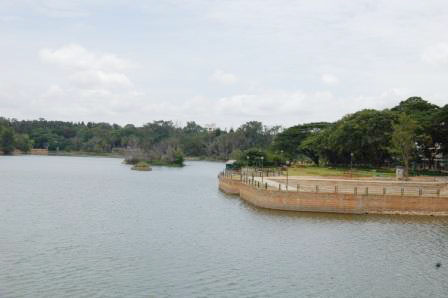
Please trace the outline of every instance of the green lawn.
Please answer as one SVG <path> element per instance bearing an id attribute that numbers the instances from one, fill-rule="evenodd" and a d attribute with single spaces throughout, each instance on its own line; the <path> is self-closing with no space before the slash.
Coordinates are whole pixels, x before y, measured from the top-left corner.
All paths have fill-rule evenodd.
<path id="1" fill-rule="evenodd" d="M 289 168 L 288 174 L 292 176 L 350 176 L 350 168 L 343 168 L 325 167 L 309 166 L 304 167 L 294 168 Z M 353 176 L 356 177 L 390 176 L 396 175 L 393 169 L 363 169 L 353 168 Z"/>

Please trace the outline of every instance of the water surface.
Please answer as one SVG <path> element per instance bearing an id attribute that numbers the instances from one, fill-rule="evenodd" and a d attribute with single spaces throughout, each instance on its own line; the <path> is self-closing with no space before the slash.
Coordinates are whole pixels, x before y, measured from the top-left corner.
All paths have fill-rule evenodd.
<path id="1" fill-rule="evenodd" d="M 241 201 L 238 197 L 225 195 L 218 190 L 216 175 L 223 167 L 222 163 L 202 162 L 188 162 L 185 168 L 169 168 L 155 167 L 152 172 L 133 172 L 118 159 L 106 158 L 24 156 L 0 157 L 0 297 L 448 297 L 448 218 L 433 217 L 344 215 L 272 211 L 256 208 Z M 441 262 L 442 266 L 436 269 L 436 262 Z"/>

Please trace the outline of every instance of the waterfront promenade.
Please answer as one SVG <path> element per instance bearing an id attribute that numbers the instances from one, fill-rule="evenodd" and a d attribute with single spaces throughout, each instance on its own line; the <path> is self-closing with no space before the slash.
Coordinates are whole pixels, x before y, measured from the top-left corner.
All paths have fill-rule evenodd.
<path id="1" fill-rule="evenodd" d="M 423 178 L 410 181 L 397 181 L 389 179 L 346 179 L 340 178 L 284 176 L 264 177 L 241 176 L 232 172 L 224 172 L 219 175 L 219 188 L 226 193 L 237 194 L 243 199 L 259 207 L 282 210 L 346 213 L 414 214 L 423 215 L 448 215 L 448 185 L 445 179 L 436 179 L 436 181 L 429 181 Z"/>

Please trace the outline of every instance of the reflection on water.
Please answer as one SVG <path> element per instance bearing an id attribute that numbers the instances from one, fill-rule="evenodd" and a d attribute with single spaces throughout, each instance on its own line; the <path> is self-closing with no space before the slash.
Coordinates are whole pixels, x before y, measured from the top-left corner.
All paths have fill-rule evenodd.
<path id="1" fill-rule="evenodd" d="M 290 297 L 446 297 L 448 290 L 448 218 L 430 217 L 301 213 L 260 209 L 246 203 L 235 196 L 228 196 L 218 191 L 216 175 L 224 165 L 210 162 L 190 162 L 183 169 L 155 167 L 152 172 L 134 172 L 117 159 L 100 158 L 52 157 L 25 156 L 21 157 L 0 157 L 0 297 Z M 443 265 L 437 269 L 436 262 Z"/>

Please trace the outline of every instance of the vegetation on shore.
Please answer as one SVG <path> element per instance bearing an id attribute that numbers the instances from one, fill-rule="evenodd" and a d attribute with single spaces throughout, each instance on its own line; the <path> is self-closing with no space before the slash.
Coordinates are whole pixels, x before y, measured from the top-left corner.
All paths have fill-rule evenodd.
<path id="1" fill-rule="evenodd" d="M 353 166 L 363 168 L 388 168 L 401 164 L 405 166 L 407 172 L 412 166 L 423 165 L 423 168 L 434 168 L 436 158 L 448 154 L 448 104 L 441 108 L 418 97 L 411 97 L 393 108 L 380 111 L 374 110 L 364 110 L 348 115 L 333 123 L 312 123 L 293 126 L 277 134 L 271 146 L 255 155 L 252 151 L 241 152 L 236 158 L 241 166 L 247 165 L 256 166 L 278 164 L 279 153 L 283 163 L 299 161 L 316 165 L 338 167 L 348 167 Z"/>
<path id="2" fill-rule="evenodd" d="M 0 150 L 7 154 L 17 149 L 26 152 L 33 148 L 46 148 L 51 152 L 88 152 L 94 154 L 115 154 L 125 156 L 127 160 L 135 162 L 146 161 L 151 164 L 182 165 L 185 157 L 213 160 L 236 159 L 238 165 L 263 166 L 278 166 L 297 161 L 323 166 L 340 167 L 348 167 L 352 163 L 355 167 L 372 168 L 390 167 L 400 164 L 410 167 L 414 164 L 426 163 L 428 169 L 434 165 L 435 158 L 441 154 L 448 154 L 448 105 L 440 107 L 418 97 L 411 97 L 391 109 L 379 110 L 366 109 L 346 116 L 334 123 L 322 122 L 300 124 L 284 129 L 279 126 L 268 127 L 257 121 L 248 122 L 235 129 L 209 131 L 194 122 L 189 122 L 183 127 L 176 125 L 171 121 L 156 121 L 137 127 L 131 124 L 121 126 L 117 124 L 51 121 L 43 119 L 29 121 L 0 118 Z"/>

